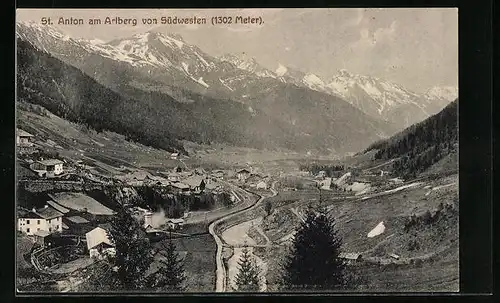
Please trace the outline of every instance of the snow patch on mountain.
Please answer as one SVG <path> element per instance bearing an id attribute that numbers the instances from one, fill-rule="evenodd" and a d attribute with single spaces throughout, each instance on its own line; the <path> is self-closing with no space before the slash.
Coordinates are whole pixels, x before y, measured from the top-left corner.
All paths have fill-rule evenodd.
<path id="1" fill-rule="evenodd" d="M 288 69 L 286 67 L 279 63 L 279 65 L 275 72 L 278 76 L 282 77 L 286 73 Z"/>
<path id="2" fill-rule="evenodd" d="M 219 57 L 218 59 L 222 61 L 228 62 L 232 64 L 238 68 L 243 70 L 248 71 L 260 77 L 267 77 L 276 78 L 275 74 L 258 63 L 255 59 L 244 54 L 226 54 Z"/>
<path id="3" fill-rule="evenodd" d="M 319 77 L 313 74 L 306 74 L 308 75 L 304 76 L 303 81 L 307 84 L 311 86 L 315 86 L 324 87 L 325 84 L 324 83 Z"/>
<path id="4" fill-rule="evenodd" d="M 440 87 L 436 86 L 428 90 L 425 95 L 427 99 L 443 99 L 448 101 L 452 101 L 458 98 L 458 89 L 457 87 L 449 86 L 444 86 Z"/>

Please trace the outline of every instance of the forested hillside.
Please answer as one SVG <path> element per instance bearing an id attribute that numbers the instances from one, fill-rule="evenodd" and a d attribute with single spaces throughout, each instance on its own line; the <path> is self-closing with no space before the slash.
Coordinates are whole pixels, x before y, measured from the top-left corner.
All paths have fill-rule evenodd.
<path id="1" fill-rule="evenodd" d="M 279 85 L 246 103 L 239 102 L 225 98 L 215 98 L 179 88 L 175 95 L 128 86 L 119 93 L 101 84 L 75 67 L 67 64 L 23 40 L 18 38 L 17 58 L 18 66 L 17 80 L 18 100 L 41 105 L 62 118 L 86 125 L 99 131 L 105 129 L 126 135 L 130 139 L 156 148 L 183 151 L 180 140 L 186 140 L 203 144 L 226 143 L 234 146 L 277 149 L 283 148 L 300 151 L 316 150 L 327 151 L 332 149 L 339 152 L 361 150 L 391 128 L 388 124 L 370 118 L 344 101 L 321 93 L 287 85 Z M 126 76 L 111 67 L 107 72 L 119 79 Z"/>
<path id="2" fill-rule="evenodd" d="M 424 171 L 432 165 L 451 153 L 456 153 L 458 149 L 458 98 L 437 114 L 421 122 L 410 127 L 390 138 L 373 144 L 366 151 L 373 150 L 377 150 L 374 156 L 375 159 L 382 159 L 384 160 L 395 159 L 393 167 L 395 173 L 407 177 L 414 177 L 419 173 Z"/>
<path id="3" fill-rule="evenodd" d="M 262 146 L 278 138 L 283 142 L 277 142 L 276 146 L 285 141 L 293 141 L 294 132 L 264 114 L 252 115 L 245 105 L 227 100 L 218 100 L 188 92 L 184 94 L 187 102 L 180 102 L 168 95 L 155 92 L 144 92 L 136 95 L 131 92 L 128 98 L 100 84 L 76 68 L 64 63 L 48 54 L 35 48 L 27 42 L 18 39 L 18 65 L 17 82 L 18 100 L 41 105 L 57 115 L 71 121 L 84 124 L 98 131 L 105 129 L 126 135 L 130 139 L 154 147 L 171 151 L 176 150 L 184 152 L 179 140 L 187 140 L 200 143 L 225 142 L 241 146 Z"/>

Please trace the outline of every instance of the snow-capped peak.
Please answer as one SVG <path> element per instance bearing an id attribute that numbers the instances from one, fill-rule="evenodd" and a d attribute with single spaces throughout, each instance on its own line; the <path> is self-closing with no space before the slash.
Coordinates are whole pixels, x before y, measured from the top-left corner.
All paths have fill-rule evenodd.
<path id="1" fill-rule="evenodd" d="M 304 78 L 303 80 L 307 83 L 313 85 L 317 85 L 324 86 L 324 82 L 319 77 L 314 74 L 307 74 Z"/>
<path id="2" fill-rule="evenodd" d="M 217 58 L 222 61 L 230 62 L 235 66 L 240 69 L 248 71 L 262 77 L 270 77 L 275 78 L 276 76 L 274 73 L 260 65 L 255 58 L 251 57 L 244 53 L 237 54 L 225 54 Z"/>
<path id="3" fill-rule="evenodd" d="M 350 73 L 349 73 L 347 69 L 340 69 L 337 74 L 338 76 L 347 77 L 351 77 L 354 76 Z"/>
<path id="4" fill-rule="evenodd" d="M 278 67 L 275 72 L 278 76 L 282 77 L 288 70 L 287 68 L 280 63 L 278 63 Z"/>
<path id="5" fill-rule="evenodd" d="M 89 40 L 90 43 L 95 44 L 104 44 L 106 43 L 102 40 L 96 38 L 94 39 Z"/>
<path id="6" fill-rule="evenodd" d="M 449 86 L 437 86 L 428 90 L 425 95 L 428 99 L 443 99 L 448 101 L 452 101 L 455 100 L 458 96 L 458 89 L 457 87 Z"/>

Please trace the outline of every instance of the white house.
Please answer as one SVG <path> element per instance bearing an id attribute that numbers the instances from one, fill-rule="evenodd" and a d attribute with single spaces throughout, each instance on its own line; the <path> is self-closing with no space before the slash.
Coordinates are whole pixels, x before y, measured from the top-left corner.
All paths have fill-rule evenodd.
<path id="1" fill-rule="evenodd" d="M 332 178 L 328 177 L 318 182 L 318 183 L 321 189 L 324 189 L 329 190 L 331 186 L 332 180 Z"/>
<path id="2" fill-rule="evenodd" d="M 166 223 L 170 229 L 175 230 L 181 228 L 184 224 L 184 219 L 180 218 L 170 218 L 166 220 Z"/>
<path id="3" fill-rule="evenodd" d="M 263 181 L 259 181 L 261 182 L 257 183 L 256 188 L 259 189 L 267 189 L 267 183 Z"/>
<path id="4" fill-rule="evenodd" d="M 340 253 L 339 256 L 340 258 L 345 260 L 347 262 L 345 263 L 351 264 L 356 262 L 362 260 L 362 255 L 359 253 Z"/>
<path id="5" fill-rule="evenodd" d="M 49 160 L 44 160 L 38 161 L 34 163 L 30 166 L 31 169 L 36 172 L 41 176 L 54 176 L 62 174 L 64 170 L 63 169 L 63 161 L 56 159 L 47 159 Z"/>
<path id="6" fill-rule="evenodd" d="M 240 169 L 242 170 L 237 171 L 237 177 L 240 181 L 244 181 L 249 177 L 251 172 L 249 170 L 245 169 Z"/>
<path id="7" fill-rule="evenodd" d="M 30 141 L 32 137 L 35 137 L 33 135 L 23 130 L 17 128 L 16 139 L 17 146 L 28 147 L 33 145 L 31 141 Z"/>
<path id="8" fill-rule="evenodd" d="M 19 208 L 18 211 L 18 230 L 28 235 L 34 235 L 38 231 L 45 231 L 51 233 L 58 232 L 62 232 L 62 220 L 63 214 L 50 206 L 46 205 L 44 208 L 36 209 L 34 208 L 30 211 L 25 209 Z"/>
<path id="9" fill-rule="evenodd" d="M 87 233 L 86 232 L 86 237 L 87 247 L 91 258 L 103 259 L 107 255 L 113 256 L 116 252 L 114 244 L 110 239 L 106 230 L 100 227 L 97 227 Z"/>
<path id="10" fill-rule="evenodd" d="M 179 154 L 180 153 L 172 153 L 170 157 L 171 159 L 176 160 L 178 158 Z"/>

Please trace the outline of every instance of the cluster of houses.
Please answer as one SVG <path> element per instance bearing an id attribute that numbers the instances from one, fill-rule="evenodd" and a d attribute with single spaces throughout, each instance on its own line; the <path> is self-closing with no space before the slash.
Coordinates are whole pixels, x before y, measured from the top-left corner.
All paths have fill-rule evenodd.
<path id="1" fill-rule="evenodd" d="M 41 159 L 36 161 L 28 161 L 30 169 L 40 177 L 54 177 L 62 175 L 64 172 L 64 162 L 58 159 Z M 37 150 L 34 141 L 34 135 L 31 134 L 23 130 L 18 128 L 16 131 L 16 143 L 18 150 L 20 154 L 29 154 L 34 152 Z"/>
<path id="2" fill-rule="evenodd" d="M 85 238 L 90 257 L 97 258 L 102 258 L 109 253 L 114 253 L 114 247 L 109 238 L 108 233 L 110 229 L 109 220 L 115 213 L 112 209 L 107 208 L 92 198 L 83 194 L 77 193 L 57 193 L 59 194 L 49 195 L 51 199 L 41 208 L 26 209 L 21 207 L 17 208 L 17 229 L 24 234 L 31 237 L 34 242 L 46 247 L 51 245 L 55 239 L 64 235 L 69 236 Z"/>
<path id="3" fill-rule="evenodd" d="M 221 170 L 216 170 L 209 173 L 202 169 L 196 169 L 192 171 L 183 171 L 178 166 L 171 171 L 165 172 L 159 172 L 156 176 L 144 171 L 137 171 L 125 175 L 117 176 L 115 177 L 124 183 L 134 186 L 141 186 L 145 185 L 166 187 L 173 193 L 193 194 L 198 194 L 204 191 L 210 191 L 216 193 L 222 191 L 223 187 L 220 181 L 224 179 L 224 172 Z"/>
<path id="4" fill-rule="evenodd" d="M 252 174 L 251 169 L 242 168 L 244 169 L 237 170 L 236 173 L 236 177 L 239 182 L 244 184 L 252 188 L 261 189 L 268 189 L 268 184 L 269 176 L 262 175 L 258 173 L 253 173 Z"/>

